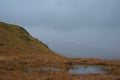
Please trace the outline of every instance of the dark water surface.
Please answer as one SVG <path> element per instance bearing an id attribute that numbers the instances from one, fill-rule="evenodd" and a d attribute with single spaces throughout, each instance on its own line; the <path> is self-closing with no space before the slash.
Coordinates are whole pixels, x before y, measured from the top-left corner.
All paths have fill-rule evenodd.
<path id="1" fill-rule="evenodd" d="M 41 68 L 37 67 L 29 67 L 28 70 L 28 72 L 44 72 L 51 71 L 55 71 L 56 72 L 62 70 L 60 68 L 52 67 L 39 67 Z"/>
<path id="2" fill-rule="evenodd" d="M 70 74 L 88 74 L 92 73 L 93 74 L 97 73 L 100 74 L 104 74 L 108 72 L 106 71 L 101 68 L 103 66 L 92 66 L 78 65 L 74 65 L 73 67 L 66 71 Z M 57 72 L 62 71 L 62 69 L 54 67 L 47 67 L 35 68 L 32 67 L 28 68 L 28 71 L 31 72 L 43 72 L 52 71 Z"/>

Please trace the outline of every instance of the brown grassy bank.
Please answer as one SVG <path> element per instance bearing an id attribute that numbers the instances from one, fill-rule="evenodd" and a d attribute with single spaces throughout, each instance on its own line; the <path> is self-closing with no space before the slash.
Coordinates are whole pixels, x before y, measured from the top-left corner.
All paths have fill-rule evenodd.
<path id="1" fill-rule="evenodd" d="M 40 57 L 29 57 L 31 56 L 21 57 L 21 56 L 19 57 L 2 57 L 0 60 L 0 80 L 119 80 L 120 78 L 120 61 L 118 60 L 106 60 L 96 59 L 90 58 L 92 59 L 86 58 L 87 59 L 81 58 L 68 58 L 60 59 L 53 57 L 54 58 L 49 58 L 44 56 Z M 108 72 L 107 74 L 80 74 L 76 75 L 72 74 L 72 75 L 67 73 L 65 69 L 70 68 L 72 64 L 73 65 L 77 65 L 75 64 L 88 65 L 103 65 L 108 67 L 103 68 L 109 71 Z M 43 66 L 56 67 L 62 69 L 58 72 L 50 70 L 46 71 L 41 70 L 37 71 L 29 71 L 28 67 L 36 68 L 45 67 Z"/>

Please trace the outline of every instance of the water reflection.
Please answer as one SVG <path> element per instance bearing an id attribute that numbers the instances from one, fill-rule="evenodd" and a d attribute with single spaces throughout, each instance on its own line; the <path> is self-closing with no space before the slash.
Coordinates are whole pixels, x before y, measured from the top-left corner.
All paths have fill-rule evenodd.
<path id="1" fill-rule="evenodd" d="M 74 66 L 70 69 L 67 71 L 71 74 L 83 74 L 96 73 L 103 74 L 108 73 L 106 71 L 102 69 L 102 66 L 90 66 L 80 65 L 76 65 Z"/>
<path id="2" fill-rule="evenodd" d="M 37 67 L 29 67 L 28 70 L 28 72 L 41 72 L 54 71 L 55 72 L 60 71 L 60 69 L 55 67 L 39 67 L 41 68 Z"/>
<path id="3" fill-rule="evenodd" d="M 65 71 L 70 74 L 87 74 L 91 73 L 96 74 L 94 73 L 104 74 L 108 72 L 104 70 L 103 71 L 102 66 L 92 66 L 78 65 L 74 65 L 74 66 L 70 68 L 66 71 L 65 69 Z M 58 72 L 64 70 L 59 68 L 53 67 L 39 67 L 41 68 L 37 67 L 39 68 L 33 67 L 29 67 L 28 70 L 30 72 L 45 72 L 49 71 Z"/>

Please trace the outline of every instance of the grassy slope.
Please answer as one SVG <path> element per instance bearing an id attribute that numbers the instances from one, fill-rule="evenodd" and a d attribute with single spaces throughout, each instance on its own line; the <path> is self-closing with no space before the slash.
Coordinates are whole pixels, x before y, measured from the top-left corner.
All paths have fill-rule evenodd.
<path id="1" fill-rule="evenodd" d="M 33 37 L 23 28 L 19 26 L 11 24 L 7 24 L 7 23 L 0 22 L 0 55 L 2 56 L 6 55 L 10 56 L 21 55 L 33 55 L 31 56 L 37 55 L 35 56 L 42 55 L 52 55 L 58 57 L 56 56 L 61 56 L 57 54 L 50 50 L 47 45 L 37 39 Z"/>

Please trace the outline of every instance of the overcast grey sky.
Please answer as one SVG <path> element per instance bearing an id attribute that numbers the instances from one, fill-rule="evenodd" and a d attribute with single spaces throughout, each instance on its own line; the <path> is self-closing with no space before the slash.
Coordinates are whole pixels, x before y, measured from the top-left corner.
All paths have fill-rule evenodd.
<path id="1" fill-rule="evenodd" d="M 101 53 L 106 53 L 107 56 L 111 55 L 110 57 L 114 56 L 118 58 L 118 54 L 120 57 L 120 0 L 0 0 L 0 21 L 16 24 L 20 25 L 27 29 L 32 35 L 38 38 L 47 44 L 50 48 L 59 53 L 69 56 L 80 56 L 85 57 L 89 55 L 94 55 L 91 53 L 96 53 L 94 57 L 99 57 Z M 94 56 L 89 56 L 92 57 Z"/>

